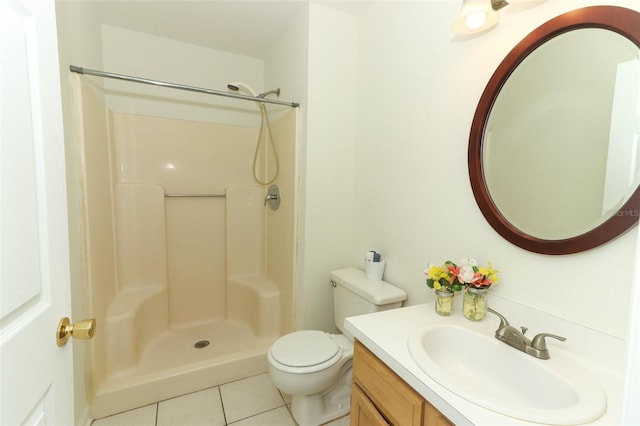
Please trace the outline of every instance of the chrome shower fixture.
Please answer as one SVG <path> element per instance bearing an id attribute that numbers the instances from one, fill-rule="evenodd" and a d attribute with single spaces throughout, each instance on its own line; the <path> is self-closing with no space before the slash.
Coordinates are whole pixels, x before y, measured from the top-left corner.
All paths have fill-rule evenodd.
<path id="1" fill-rule="evenodd" d="M 509 3 L 505 0 L 491 0 L 491 5 L 493 10 L 496 11 L 497 11 L 509 5 Z"/>
<path id="2" fill-rule="evenodd" d="M 227 85 L 227 88 L 232 91 L 237 92 L 239 91 L 247 93 L 254 97 L 263 99 L 268 96 L 274 94 L 278 97 L 280 96 L 280 87 L 274 90 L 270 90 L 266 92 L 260 94 L 256 94 L 256 93 L 251 87 L 244 83 L 240 82 L 232 82 Z"/>
<path id="3" fill-rule="evenodd" d="M 278 89 L 268 91 L 260 94 L 261 95 L 258 95 L 259 98 L 263 98 L 263 99 L 267 96 L 274 94 L 278 97 L 280 96 L 280 88 L 276 88 Z"/>

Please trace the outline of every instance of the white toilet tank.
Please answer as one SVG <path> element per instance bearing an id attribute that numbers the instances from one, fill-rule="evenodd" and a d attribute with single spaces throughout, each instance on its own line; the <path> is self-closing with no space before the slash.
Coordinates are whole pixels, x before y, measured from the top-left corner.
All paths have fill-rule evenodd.
<path id="1" fill-rule="evenodd" d="M 352 341 L 353 337 L 344 327 L 344 318 L 352 316 L 398 308 L 407 297 L 404 291 L 384 281 L 371 281 L 367 279 L 365 272 L 352 268 L 346 268 L 331 272 L 331 283 L 333 287 L 334 307 L 334 321 L 339 330 Z"/>

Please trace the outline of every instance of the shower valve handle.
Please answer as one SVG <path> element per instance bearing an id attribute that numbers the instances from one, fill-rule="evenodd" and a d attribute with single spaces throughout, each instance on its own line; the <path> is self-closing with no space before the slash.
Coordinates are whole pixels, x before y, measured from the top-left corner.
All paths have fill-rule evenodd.
<path id="1" fill-rule="evenodd" d="M 276 194 L 267 194 L 264 201 L 264 206 L 266 206 L 269 201 L 272 200 L 278 200 L 279 198 L 280 197 Z"/>
<path id="2" fill-rule="evenodd" d="M 276 184 L 272 184 L 268 189 L 264 201 L 264 206 L 268 206 L 273 210 L 277 210 L 279 207 L 281 199 L 280 196 L 280 190 Z"/>

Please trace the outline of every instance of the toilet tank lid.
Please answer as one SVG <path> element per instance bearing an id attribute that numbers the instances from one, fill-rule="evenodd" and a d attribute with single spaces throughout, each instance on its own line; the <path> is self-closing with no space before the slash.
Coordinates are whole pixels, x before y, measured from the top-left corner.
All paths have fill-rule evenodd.
<path id="1" fill-rule="evenodd" d="M 331 278 L 336 284 L 340 285 L 364 298 L 375 305 L 384 305 L 399 302 L 406 300 L 407 296 L 403 290 L 384 281 L 372 281 L 367 279 L 365 272 L 354 268 L 345 268 L 336 270 L 331 273 Z"/>

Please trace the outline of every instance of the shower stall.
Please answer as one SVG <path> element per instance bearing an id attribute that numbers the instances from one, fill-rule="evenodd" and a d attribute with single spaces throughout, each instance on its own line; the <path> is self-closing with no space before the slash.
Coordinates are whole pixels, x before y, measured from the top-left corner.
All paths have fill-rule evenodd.
<path id="1" fill-rule="evenodd" d="M 101 417 L 262 372 L 267 371 L 266 352 L 274 340 L 293 329 L 298 108 L 277 106 L 269 124 L 273 148 L 257 150 L 256 141 L 260 123 L 259 110 L 252 102 L 233 101 L 244 105 L 228 109 L 255 109 L 255 127 L 119 112 L 109 108 L 104 87 L 97 78 L 71 75 L 77 149 L 84 234 L 84 269 L 89 310 L 97 321 L 97 331 L 88 351 L 87 385 L 92 419 Z M 273 175 L 275 161 L 279 165 L 275 181 L 282 195 L 279 209 L 271 210 L 265 203 L 267 187 L 254 181 L 252 166 L 264 175 Z M 163 102 L 171 102 L 171 93 L 163 95 Z"/>

